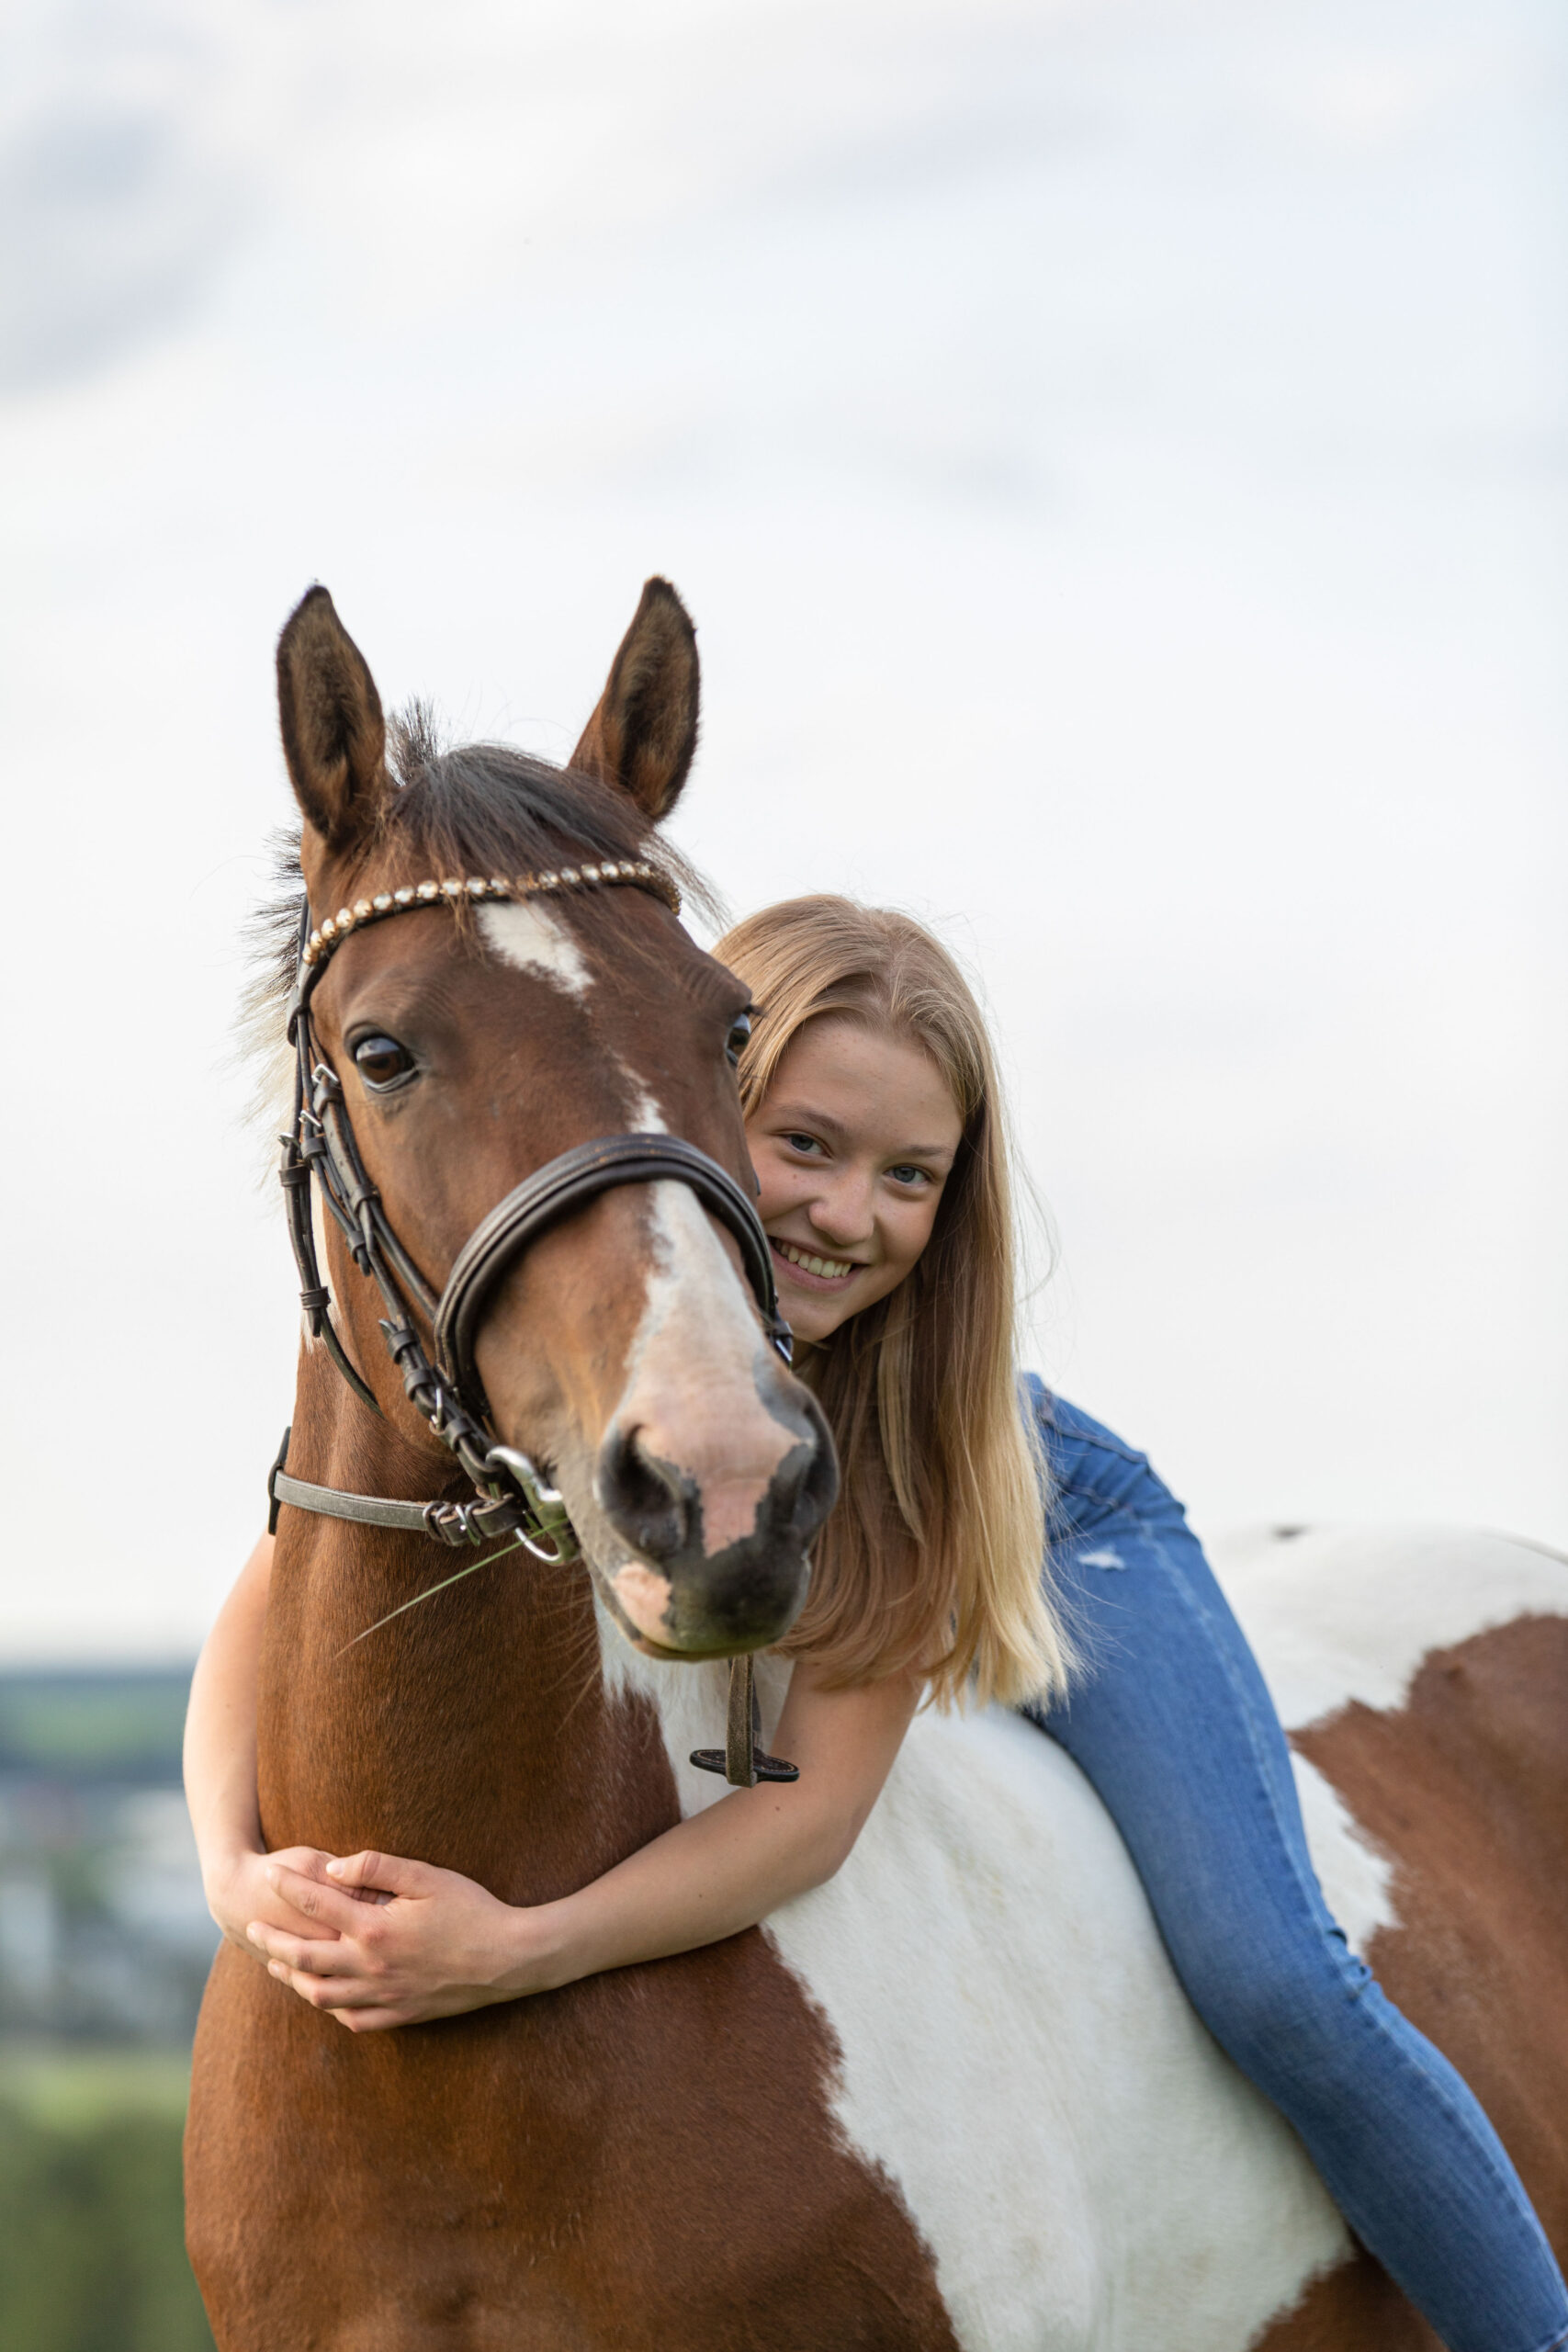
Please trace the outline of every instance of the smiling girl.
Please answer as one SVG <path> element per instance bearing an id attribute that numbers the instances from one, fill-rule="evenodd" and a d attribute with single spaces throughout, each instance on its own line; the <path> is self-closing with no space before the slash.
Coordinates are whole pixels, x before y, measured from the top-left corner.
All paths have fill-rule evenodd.
<path id="1" fill-rule="evenodd" d="M 1259 1673 L 1179 1506 L 1140 1453 L 1014 1369 L 1013 1234 L 999 1098 L 983 1019 L 959 971 L 932 937 L 903 916 L 812 897 L 751 917 L 717 944 L 761 1008 L 739 1067 L 741 1098 L 783 1308 L 840 1452 L 842 1498 L 816 1544 L 807 1603 L 783 1645 L 794 1670 L 773 1744 L 800 1765 L 799 1781 L 733 1791 L 563 1900 L 518 1909 L 455 1873 L 401 1857 L 265 1851 L 255 1787 L 256 1672 L 272 1542 L 259 1543 L 208 1641 L 192 1690 L 186 1781 L 209 1902 L 223 1932 L 351 2032 L 389 2028 L 505 2001 L 733 1935 L 839 1871 L 875 1803 L 920 1698 L 1021 1705 L 1077 1758 L 1118 1823 L 1187 1994 L 1219 2041 L 1294 2125 L 1348 2221 L 1455 2352 L 1554 2352 L 1568 2342 L 1568 2295 L 1522 2188 L 1481 2109 L 1450 2066 L 1389 2003 L 1327 1913 L 1307 1854 L 1285 1743 Z M 1070 1681 L 1059 1591 L 1089 1662 Z M 1050 1495 L 1051 1574 L 1046 1576 L 1043 1492 Z"/>

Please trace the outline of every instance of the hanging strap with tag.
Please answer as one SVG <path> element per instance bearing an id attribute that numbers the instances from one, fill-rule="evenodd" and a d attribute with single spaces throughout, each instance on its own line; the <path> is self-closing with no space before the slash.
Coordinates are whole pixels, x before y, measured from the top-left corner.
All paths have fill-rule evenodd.
<path id="1" fill-rule="evenodd" d="M 757 1699 L 752 1655 L 749 1653 L 731 1659 L 727 1719 L 726 1748 L 706 1748 L 692 1751 L 689 1761 L 698 1769 L 722 1775 L 735 1787 L 750 1787 L 760 1781 L 792 1782 L 799 1779 L 798 1766 L 766 1753 L 760 1745 L 760 1711 Z"/>

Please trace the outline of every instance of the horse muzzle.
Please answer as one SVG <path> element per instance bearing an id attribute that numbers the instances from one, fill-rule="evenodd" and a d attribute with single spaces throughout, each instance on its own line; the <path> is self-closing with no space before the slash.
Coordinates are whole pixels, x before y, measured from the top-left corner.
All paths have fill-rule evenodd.
<path id="1" fill-rule="evenodd" d="M 790 1440 L 763 1478 L 748 1477 L 743 1464 L 722 1457 L 708 1465 L 683 1465 L 660 1445 L 657 1431 L 614 1425 L 601 1449 L 593 1489 L 600 1511 L 634 1557 L 603 1579 L 613 1611 L 637 1645 L 656 1654 L 692 1658 L 728 1656 L 767 1646 L 784 1637 L 804 1602 L 808 1584 L 807 1551 L 837 1497 L 838 1471 L 831 1439 L 815 1399 L 800 1388 L 773 1405 Z"/>

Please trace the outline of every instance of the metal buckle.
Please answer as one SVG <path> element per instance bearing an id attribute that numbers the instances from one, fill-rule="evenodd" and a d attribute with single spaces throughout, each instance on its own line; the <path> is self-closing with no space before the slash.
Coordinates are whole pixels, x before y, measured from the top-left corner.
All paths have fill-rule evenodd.
<path id="1" fill-rule="evenodd" d="M 427 1532 L 454 1549 L 465 1545 L 479 1546 L 484 1538 L 471 1523 L 470 1507 L 457 1503 L 435 1501 L 425 1506 L 423 1516 Z"/>
<path id="2" fill-rule="evenodd" d="M 490 1448 L 483 1462 L 486 1471 L 509 1479 L 521 1494 L 534 1526 L 517 1528 L 518 1542 L 534 1556 L 548 1566 L 567 1565 L 580 1556 L 581 1547 L 570 1523 L 565 1498 L 557 1488 L 547 1484 L 533 1459 L 519 1450 L 498 1443 Z"/>

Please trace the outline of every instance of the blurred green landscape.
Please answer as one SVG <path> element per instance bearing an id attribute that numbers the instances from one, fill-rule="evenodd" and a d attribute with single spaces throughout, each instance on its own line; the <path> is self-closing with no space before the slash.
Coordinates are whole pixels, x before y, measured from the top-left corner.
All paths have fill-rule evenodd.
<path id="1" fill-rule="evenodd" d="M 212 2341 L 184 2253 L 181 2151 L 191 2033 L 216 1935 L 206 1911 L 179 1783 L 179 1747 L 189 1669 L 167 1668 L 0 1672 L 0 2345 L 6 2352 L 211 2352 Z"/>

